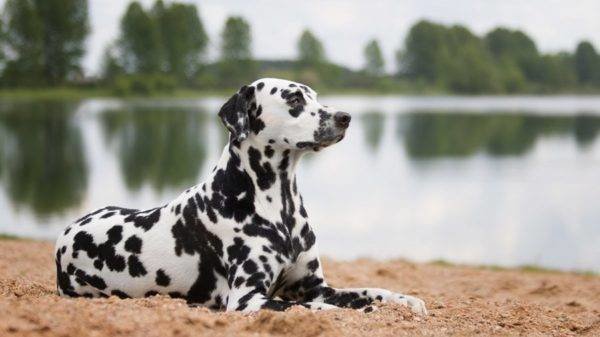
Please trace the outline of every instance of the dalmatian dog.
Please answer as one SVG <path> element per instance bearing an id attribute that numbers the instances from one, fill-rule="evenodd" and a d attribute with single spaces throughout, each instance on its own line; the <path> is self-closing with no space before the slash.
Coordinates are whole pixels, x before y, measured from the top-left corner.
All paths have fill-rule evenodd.
<path id="1" fill-rule="evenodd" d="M 295 170 L 303 154 L 329 146 L 342 140 L 351 120 L 350 114 L 318 103 L 316 92 L 307 86 L 289 81 L 267 78 L 243 87 L 224 104 L 218 114 L 231 136 L 217 164 L 204 182 L 187 190 L 166 205 L 148 210 L 139 210 L 110 206 L 89 213 L 66 227 L 57 240 L 55 255 L 59 295 L 74 297 L 105 297 L 113 295 L 123 298 L 140 297 L 162 294 L 185 299 L 189 304 L 230 311 L 252 312 L 261 309 L 284 310 L 297 304 L 312 309 L 353 308 L 371 311 L 375 301 L 399 303 L 408 306 L 417 314 L 427 314 L 424 302 L 418 298 L 377 288 L 340 289 L 329 286 L 325 281 L 314 234 L 296 182 Z"/>

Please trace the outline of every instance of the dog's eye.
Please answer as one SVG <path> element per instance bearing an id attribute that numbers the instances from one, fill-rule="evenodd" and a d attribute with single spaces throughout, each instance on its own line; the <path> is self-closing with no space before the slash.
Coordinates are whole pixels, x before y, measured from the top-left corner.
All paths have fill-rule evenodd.
<path id="1" fill-rule="evenodd" d="M 304 98 L 301 93 L 297 93 L 287 99 L 289 100 L 287 102 L 290 106 L 294 106 L 293 107 L 305 104 L 305 102 Z"/>

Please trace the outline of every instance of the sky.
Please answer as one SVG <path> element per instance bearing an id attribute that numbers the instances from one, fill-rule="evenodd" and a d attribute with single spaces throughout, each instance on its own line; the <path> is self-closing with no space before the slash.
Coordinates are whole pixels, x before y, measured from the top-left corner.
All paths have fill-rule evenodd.
<path id="1" fill-rule="evenodd" d="M 462 24 L 481 35 L 499 25 L 522 30 L 532 37 L 543 52 L 554 52 L 564 50 L 573 50 L 580 40 L 588 39 L 600 50 L 600 0 L 456 0 L 450 1 L 436 0 L 300 0 L 293 1 L 259 0 L 179 0 L 183 2 L 196 4 L 210 38 L 209 57 L 214 58 L 218 55 L 219 36 L 228 15 L 241 15 L 249 21 L 252 28 L 254 56 L 258 58 L 292 58 L 296 56 L 296 42 L 303 29 L 309 28 L 323 41 L 328 59 L 356 69 L 364 65 L 363 48 L 369 40 L 375 38 L 379 40 L 386 60 L 388 71 L 395 68 L 394 53 L 401 46 L 410 26 L 420 19 L 427 19 L 446 24 Z M 92 31 L 88 39 L 88 52 L 82 62 L 88 74 L 94 74 L 99 70 L 103 48 L 117 37 L 120 18 L 129 2 L 125 0 L 89 0 Z M 146 7 L 150 7 L 155 0 L 140 0 Z M 6 0 L 0 0 L 1 6 Z"/>

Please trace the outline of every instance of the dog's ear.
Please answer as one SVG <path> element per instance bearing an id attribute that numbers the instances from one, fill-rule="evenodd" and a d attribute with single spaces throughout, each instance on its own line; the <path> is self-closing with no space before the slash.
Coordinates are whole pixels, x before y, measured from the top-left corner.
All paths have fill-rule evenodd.
<path id="1" fill-rule="evenodd" d="M 233 138 L 234 139 L 240 142 L 247 138 L 249 133 L 249 116 L 252 108 L 256 106 L 255 99 L 255 88 L 252 86 L 243 86 L 240 90 L 229 99 L 221 108 L 218 114 L 225 127 L 229 130 Z"/>

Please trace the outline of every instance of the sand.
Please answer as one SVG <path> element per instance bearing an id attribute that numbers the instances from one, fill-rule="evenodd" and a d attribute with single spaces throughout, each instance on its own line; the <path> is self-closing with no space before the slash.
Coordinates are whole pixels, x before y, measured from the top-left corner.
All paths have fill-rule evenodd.
<path id="1" fill-rule="evenodd" d="M 297 336 L 301 337 L 322 336 L 406 336 L 489 335 L 566 336 L 575 335 L 600 336 L 600 276 L 542 271 L 504 270 L 436 264 L 416 264 L 400 260 L 380 261 L 361 259 L 350 262 L 339 262 L 325 258 L 324 267 L 329 283 L 337 287 L 366 286 L 377 286 L 418 296 L 426 301 L 430 315 L 426 317 L 418 317 L 402 306 L 381 304 L 376 312 L 366 313 L 345 309 L 320 312 L 313 312 L 297 306 L 285 312 L 263 311 L 247 315 L 236 313 L 213 312 L 203 308 L 191 308 L 183 301 L 160 296 L 143 299 L 68 299 L 55 296 L 55 275 L 51 243 L 22 240 L 0 240 L 0 336 L 279 336 Z"/>

